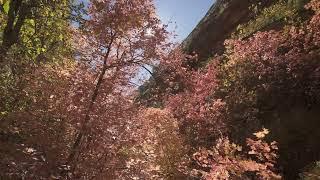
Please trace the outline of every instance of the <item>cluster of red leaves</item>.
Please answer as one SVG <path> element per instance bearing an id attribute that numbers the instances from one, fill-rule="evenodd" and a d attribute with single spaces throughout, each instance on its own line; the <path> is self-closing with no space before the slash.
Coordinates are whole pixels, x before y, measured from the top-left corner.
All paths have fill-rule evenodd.
<path id="1" fill-rule="evenodd" d="M 171 110 L 172 113 L 179 123 L 181 129 L 186 136 L 193 135 L 192 139 L 197 139 L 195 143 L 202 141 L 205 142 L 213 136 L 221 133 L 224 129 L 224 123 L 226 120 L 224 115 L 225 111 L 225 104 L 221 99 L 213 98 L 213 94 L 219 86 L 219 81 L 217 77 L 218 71 L 216 63 L 210 63 L 206 68 L 200 69 L 196 69 L 191 65 L 197 63 L 197 55 L 193 56 L 184 54 L 181 49 L 177 48 L 168 55 L 162 58 L 159 66 L 156 70 L 155 75 L 149 85 L 148 93 L 152 95 L 148 100 L 161 102 L 162 105 Z M 216 58 L 212 61 L 220 61 L 220 58 Z M 211 133 L 210 137 L 207 136 Z"/>
<path id="2" fill-rule="evenodd" d="M 281 179 L 281 176 L 274 172 L 274 166 L 276 158 L 277 158 L 276 151 L 278 149 L 275 142 L 269 144 L 262 140 L 268 132 L 265 128 L 263 131 L 254 134 L 257 136 L 255 140 L 248 138 L 247 141 L 247 145 L 251 151 L 245 153 L 242 147 L 230 142 L 227 138 L 222 138 L 218 139 L 216 145 L 210 150 L 202 149 L 198 152 L 193 155 L 194 158 L 201 167 L 210 171 L 194 170 L 193 173 L 200 173 L 204 179 L 212 180 L 221 179 L 233 179 L 231 178 L 249 179 L 250 175 L 249 171 L 253 173 L 260 179 Z"/>
<path id="3" fill-rule="evenodd" d="M 156 105 L 163 105 L 166 100 L 170 95 L 179 93 L 189 86 L 190 82 L 189 78 L 192 73 L 191 67 L 187 65 L 187 59 L 194 60 L 194 56 L 189 56 L 182 52 L 181 48 L 176 48 L 170 52 L 169 55 L 165 55 L 160 58 L 160 64 L 154 68 L 154 72 L 149 82 L 147 82 L 145 86 L 146 90 L 142 90 L 144 91 L 140 98 L 141 103 L 155 106 Z"/>
<path id="4" fill-rule="evenodd" d="M 179 121 L 181 123 L 188 128 L 185 133 L 190 135 L 191 133 L 196 136 L 192 138 L 196 138 L 199 144 L 202 140 L 205 143 L 209 139 L 221 133 L 225 130 L 224 126 L 226 121 L 225 116 L 225 103 L 221 99 L 217 99 L 212 96 L 218 86 L 217 73 L 216 67 L 214 63 L 207 65 L 205 70 L 200 70 L 190 71 L 188 76 L 189 80 L 188 86 L 185 87 L 183 91 L 177 94 L 169 96 L 166 104 L 173 113 L 174 115 Z"/>

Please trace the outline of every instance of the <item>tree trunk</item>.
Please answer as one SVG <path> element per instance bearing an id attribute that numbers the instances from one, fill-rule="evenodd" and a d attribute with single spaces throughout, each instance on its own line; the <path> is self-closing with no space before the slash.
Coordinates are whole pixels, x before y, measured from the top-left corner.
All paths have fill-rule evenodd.
<path id="1" fill-rule="evenodd" d="M 73 161 L 76 161 L 79 155 L 79 152 L 83 141 L 87 134 L 88 126 L 90 123 L 90 114 L 93 110 L 95 102 L 99 93 L 99 90 L 103 82 L 104 78 L 104 76 L 108 68 L 107 63 L 108 58 L 111 50 L 112 45 L 116 35 L 114 33 L 111 38 L 110 42 L 108 45 L 108 49 L 105 56 L 104 57 L 104 63 L 100 74 L 99 75 L 98 80 L 93 91 L 88 109 L 87 110 L 84 121 L 80 130 L 76 137 L 70 153 L 67 159 L 66 165 L 69 165 L 74 164 L 74 166 L 72 167 L 73 171 L 76 167 L 76 163 Z M 62 176 L 66 176 L 65 172 L 64 170 L 61 174 Z"/>
<path id="2" fill-rule="evenodd" d="M 9 5 L 8 18 L 4 30 L 2 39 L 2 43 L 0 47 L 0 67 L 1 69 L 4 65 L 5 61 L 5 57 L 6 57 L 9 50 L 13 45 L 17 43 L 19 38 L 20 32 L 25 20 L 28 13 L 31 12 L 31 7 L 27 5 L 22 3 L 22 0 L 12 0 Z"/>

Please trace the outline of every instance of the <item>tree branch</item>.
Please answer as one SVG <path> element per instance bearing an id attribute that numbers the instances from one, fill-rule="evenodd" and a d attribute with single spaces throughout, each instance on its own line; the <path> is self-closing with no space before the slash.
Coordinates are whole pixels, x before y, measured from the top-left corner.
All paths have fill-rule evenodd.
<path id="1" fill-rule="evenodd" d="M 109 57 L 111 51 L 112 45 L 116 36 L 116 33 L 111 36 L 111 37 L 106 54 L 104 57 L 104 60 L 102 69 L 97 82 L 93 91 L 89 106 L 86 113 L 85 118 L 80 131 L 77 136 L 73 146 L 67 160 L 67 165 L 74 161 L 77 158 L 79 149 L 83 140 L 83 139 L 86 135 L 87 130 L 89 122 L 90 122 L 90 113 L 92 112 L 94 104 L 98 95 L 100 87 L 103 81 L 104 76 L 106 72 L 106 70 L 110 68 L 110 66 L 107 66 L 107 61 Z"/>

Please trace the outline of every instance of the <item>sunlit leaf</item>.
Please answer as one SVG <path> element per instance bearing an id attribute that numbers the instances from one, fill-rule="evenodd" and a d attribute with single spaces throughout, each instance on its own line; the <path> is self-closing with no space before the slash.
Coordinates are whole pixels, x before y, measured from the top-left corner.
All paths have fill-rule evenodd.
<path id="1" fill-rule="evenodd" d="M 6 14 L 8 14 L 10 8 L 10 0 L 5 1 L 4 4 L 2 6 L 3 6 L 3 9 Z M 1 4 L 2 4 L 2 3 Z"/>

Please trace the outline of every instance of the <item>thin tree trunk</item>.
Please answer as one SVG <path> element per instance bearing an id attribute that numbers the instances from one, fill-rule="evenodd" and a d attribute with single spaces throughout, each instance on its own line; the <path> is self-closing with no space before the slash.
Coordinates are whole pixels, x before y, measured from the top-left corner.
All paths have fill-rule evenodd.
<path id="1" fill-rule="evenodd" d="M 6 57 L 9 50 L 13 45 L 17 43 L 19 38 L 20 32 L 26 18 L 27 14 L 31 12 L 31 8 L 27 5 L 22 3 L 22 0 L 12 0 L 9 5 L 10 7 L 8 13 L 8 18 L 4 30 L 2 38 L 2 43 L 0 47 L 0 67 L 1 69 L 4 65 L 5 61 L 5 57 Z"/>
<path id="2" fill-rule="evenodd" d="M 93 110 L 94 104 L 96 100 L 99 93 L 99 90 L 103 82 L 104 78 L 104 76 L 108 68 L 107 63 L 111 49 L 115 36 L 115 33 L 111 38 L 110 42 L 108 45 L 108 49 L 104 58 L 104 63 L 100 74 L 99 75 L 98 80 L 93 91 L 93 93 L 91 97 L 90 103 L 87 110 L 82 126 L 77 136 L 76 137 L 70 153 L 67 159 L 66 165 L 68 165 L 72 164 L 76 160 L 79 155 L 79 151 L 81 147 L 83 141 L 86 135 L 90 121 L 90 114 Z M 75 169 L 76 165 L 74 165 L 73 169 Z"/>

